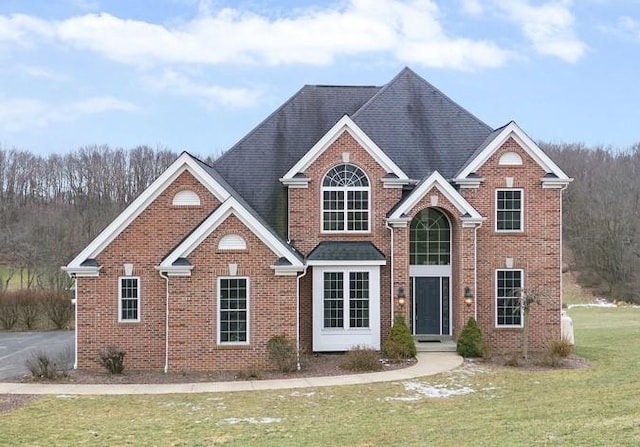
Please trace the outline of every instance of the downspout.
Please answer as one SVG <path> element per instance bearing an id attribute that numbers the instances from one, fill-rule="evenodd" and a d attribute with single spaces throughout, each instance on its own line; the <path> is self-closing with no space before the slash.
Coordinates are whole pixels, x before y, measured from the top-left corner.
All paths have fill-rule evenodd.
<path id="1" fill-rule="evenodd" d="M 477 236 L 479 228 L 484 224 L 480 222 L 481 223 L 474 228 L 474 289 L 475 293 L 474 308 L 474 318 L 477 322 L 478 316 L 477 318 L 478 303 L 477 305 L 478 299 L 478 293 L 477 282 L 478 284 L 477 275 Z"/>
<path id="2" fill-rule="evenodd" d="M 158 270 L 160 276 L 165 279 L 166 287 L 165 312 L 165 358 L 164 373 L 167 374 L 169 370 L 169 279 L 167 275 L 162 272 L 163 271 Z"/>
<path id="3" fill-rule="evenodd" d="M 391 326 L 393 326 L 395 309 L 394 308 L 394 246 L 394 234 L 393 227 L 389 225 L 388 221 L 385 220 L 385 227 L 390 230 L 390 257 L 390 270 L 391 268 L 390 277 L 390 300 L 391 322 Z"/>
<path id="4" fill-rule="evenodd" d="M 562 271 L 563 267 L 563 195 L 564 191 L 569 187 L 568 183 L 561 188 L 560 193 L 560 222 L 559 220 L 560 229 L 559 236 L 560 240 L 559 247 L 560 251 L 559 255 L 560 265 L 560 294 L 561 298 L 560 309 L 562 315 L 563 297 L 564 299 L 563 288 L 563 275 Z"/>
<path id="5" fill-rule="evenodd" d="M 76 274 L 73 274 L 72 277 L 74 281 L 74 320 L 75 318 L 74 327 L 74 364 L 73 369 L 78 369 L 78 292 L 77 287 L 78 289 L 78 283 L 77 279 Z"/>
<path id="6" fill-rule="evenodd" d="M 307 273 L 308 266 L 305 265 L 302 273 L 296 276 L 296 362 L 297 370 L 300 371 L 301 370 L 300 355 L 300 279 L 306 275 Z"/>

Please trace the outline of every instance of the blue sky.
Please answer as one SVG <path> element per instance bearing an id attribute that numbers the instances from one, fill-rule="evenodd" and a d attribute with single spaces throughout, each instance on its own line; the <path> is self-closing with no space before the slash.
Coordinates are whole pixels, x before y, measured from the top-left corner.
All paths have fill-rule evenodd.
<path id="1" fill-rule="evenodd" d="M 0 5 L 0 147 L 26 149 L 42 154 L 67 152 L 85 145 L 100 144 L 128 148 L 141 144 L 187 150 L 206 157 L 229 148 L 305 84 L 384 85 L 406 65 L 494 128 L 514 120 L 536 140 L 604 145 L 624 149 L 640 141 L 640 0 L 395 0 L 278 1 L 274 0 L 199 1 L 191 0 L 1 0 Z"/>

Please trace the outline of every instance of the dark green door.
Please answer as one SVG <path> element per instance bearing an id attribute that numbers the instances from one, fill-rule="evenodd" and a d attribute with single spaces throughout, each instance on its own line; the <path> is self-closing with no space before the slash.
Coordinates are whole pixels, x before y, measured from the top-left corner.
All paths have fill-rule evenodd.
<path id="1" fill-rule="evenodd" d="M 414 284 L 415 316 L 415 322 L 414 326 L 416 335 L 441 335 L 441 321 L 440 308 L 441 292 L 440 288 L 441 284 L 441 277 L 414 277 Z"/>

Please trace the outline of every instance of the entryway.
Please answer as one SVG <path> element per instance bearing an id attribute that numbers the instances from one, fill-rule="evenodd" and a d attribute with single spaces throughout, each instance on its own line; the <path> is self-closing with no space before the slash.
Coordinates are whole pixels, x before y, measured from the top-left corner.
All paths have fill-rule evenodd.
<path id="1" fill-rule="evenodd" d="M 428 276 L 426 277 L 412 277 L 413 305 L 413 332 L 416 336 L 418 340 L 441 340 L 443 336 L 450 337 L 450 278 L 447 276 Z"/>

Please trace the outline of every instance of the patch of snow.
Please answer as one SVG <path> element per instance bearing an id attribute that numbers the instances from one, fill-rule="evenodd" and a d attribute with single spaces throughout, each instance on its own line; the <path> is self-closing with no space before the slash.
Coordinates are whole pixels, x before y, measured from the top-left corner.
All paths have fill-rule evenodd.
<path id="1" fill-rule="evenodd" d="M 61 394 L 62 395 L 57 395 L 56 398 L 65 399 L 74 399 L 77 397 L 73 395 L 69 395 Z"/>
<path id="2" fill-rule="evenodd" d="M 282 418 L 276 418 L 266 417 L 258 418 L 251 417 L 247 418 L 228 418 L 221 421 L 221 423 L 226 424 L 233 425 L 241 423 L 258 424 L 269 424 L 282 422 Z"/>
<path id="3" fill-rule="evenodd" d="M 602 302 L 598 301 L 594 303 L 578 304 L 571 304 L 567 306 L 568 309 L 575 308 L 614 308 L 619 307 L 614 303 L 612 303 L 604 301 Z"/>
<path id="4" fill-rule="evenodd" d="M 391 401 L 416 401 L 426 397 L 437 398 L 446 398 L 451 396 L 464 395 L 475 392 L 472 388 L 465 386 L 456 388 L 448 387 L 444 385 L 429 385 L 418 382 L 403 382 L 406 391 L 414 392 L 415 394 L 408 396 L 392 397 L 388 397 L 384 400 Z"/>
<path id="5" fill-rule="evenodd" d="M 294 392 L 290 393 L 290 396 L 295 397 L 311 397 L 315 395 L 317 393 L 315 392 L 310 392 L 304 393 L 297 391 L 292 391 Z"/>

